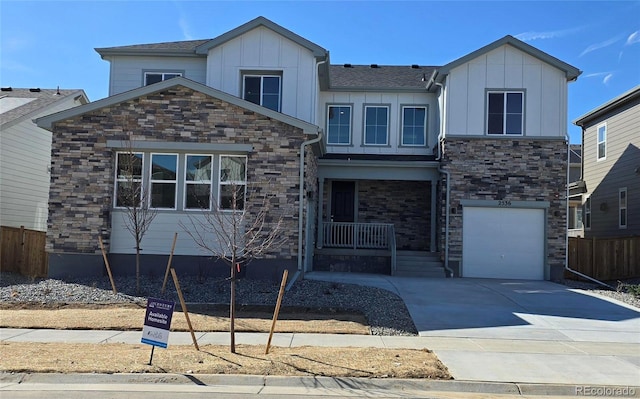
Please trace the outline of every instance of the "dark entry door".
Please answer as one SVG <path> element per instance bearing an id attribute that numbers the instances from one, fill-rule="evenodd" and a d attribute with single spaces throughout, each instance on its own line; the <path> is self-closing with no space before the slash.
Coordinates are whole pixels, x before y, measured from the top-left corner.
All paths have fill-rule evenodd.
<path id="1" fill-rule="evenodd" d="M 332 200 L 331 207 L 331 214 L 333 222 L 354 222 L 354 211 L 355 189 L 355 182 L 351 181 L 333 181 L 332 184 L 331 196 Z"/>

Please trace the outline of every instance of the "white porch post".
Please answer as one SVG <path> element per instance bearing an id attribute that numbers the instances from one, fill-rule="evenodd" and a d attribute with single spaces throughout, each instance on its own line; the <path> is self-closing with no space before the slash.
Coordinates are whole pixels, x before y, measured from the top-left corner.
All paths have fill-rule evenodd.
<path id="1" fill-rule="evenodd" d="M 430 242 L 430 252 L 436 252 L 436 234 L 437 208 L 436 203 L 437 205 L 437 185 L 435 181 L 431 179 L 431 211 L 430 218 L 431 224 L 430 222 L 431 227 Z"/>

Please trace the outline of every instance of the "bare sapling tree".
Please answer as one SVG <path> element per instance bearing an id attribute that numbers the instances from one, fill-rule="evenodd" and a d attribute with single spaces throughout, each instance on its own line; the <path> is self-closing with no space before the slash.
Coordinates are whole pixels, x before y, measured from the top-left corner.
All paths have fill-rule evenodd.
<path id="1" fill-rule="evenodd" d="M 232 180 L 225 185 L 221 185 L 220 202 L 209 211 L 202 212 L 201 217 L 190 216 L 190 226 L 179 223 L 185 232 L 193 239 L 196 245 L 216 258 L 225 261 L 230 267 L 230 352 L 235 354 L 235 297 L 237 273 L 242 265 L 246 266 L 250 261 L 274 251 L 283 245 L 286 239 L 282 237 L 284 216 L 282 208 L 277 213 L 275 207 L 277 200 L 275 195 L 264 192 L 257 186 L 252 186 L 250 190 L 243 181 L 239 183 Z M 225 180 L 224 175 L 221 180 Z"/>
<path id="2" fill-rule="evenodd" d="M 124 226 L 131 234 L 135 240 L 136 260 L 136 293 L 140 295 L 140 261 L 141 243 L 153 220 L 157 214 L 157 210 L 150 207 L 150 197 L 151 193 L 148 187 L 144 185 L 143 178 L 143 153 L 135 152 L 133 142 L 129 140 L 125 151 L 117 152 L 117 206 L 124 208 L 124 212 L 123 216 Z"/>

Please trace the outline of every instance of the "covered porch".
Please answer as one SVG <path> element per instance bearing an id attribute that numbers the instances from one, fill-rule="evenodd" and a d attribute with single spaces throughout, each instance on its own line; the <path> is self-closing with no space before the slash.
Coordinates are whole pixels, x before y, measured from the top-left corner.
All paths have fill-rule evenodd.
<path id="1" fill-rule="evenodd" d="M 438 162 L 418 157 L 380 157 L 376 159 L 320 159 L 318 170 L 319 183 L 316 240 L 312 270 L 321 271 L 342 271 L 376 273 L 395 275 L 397 263 L 396 259 L 398 251 L 434 254 L 437 250 L 437 212 Z"/>

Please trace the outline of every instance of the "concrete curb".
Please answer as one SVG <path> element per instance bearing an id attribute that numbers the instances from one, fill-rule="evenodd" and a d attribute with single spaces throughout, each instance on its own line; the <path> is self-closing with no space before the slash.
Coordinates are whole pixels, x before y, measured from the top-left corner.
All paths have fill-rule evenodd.
<path id="1" fill-rule="evenodd" d="M 44 373 L 0 373 L 0 383 L 5 387 L 16 384 L 88 384 L 157 384 L 211 386 L 278 387 L 327 389 L 410 391 L 459 392 L 488 394 L 576 396 L 579 386 L 573 385 L 461 381 L 453 380 L 405 379 L 385 379 L 326 377 L 316 376 L 274 376 L 240 375 L 182 374 L 162 374 L 158 373 L 138 374 L 127 373 L 109 374 L 66 374 Z M 598 386 L 600 390 L 632 389 L 633 394 L 626 397 L 640 397 L 640 387 Z"/>

